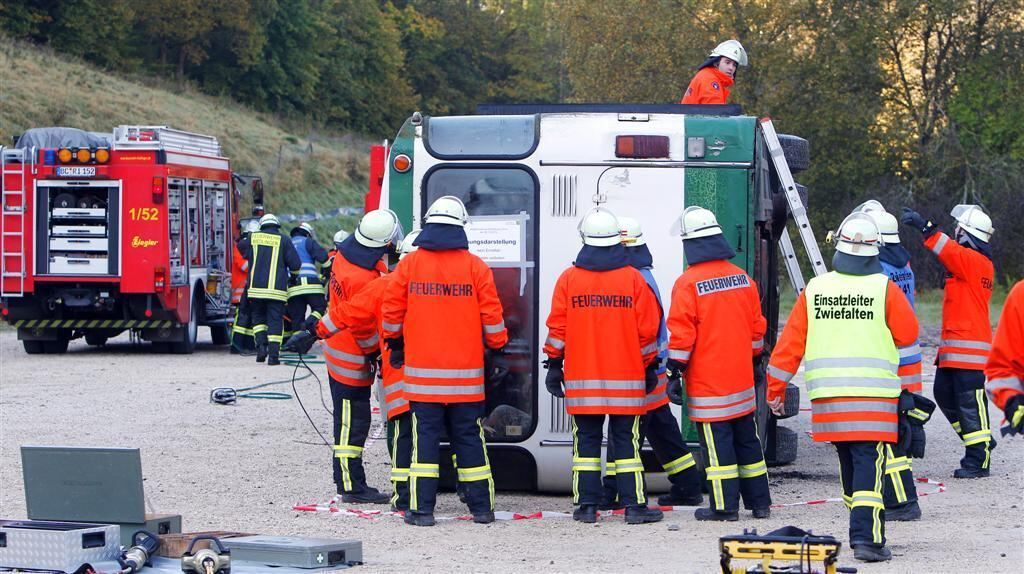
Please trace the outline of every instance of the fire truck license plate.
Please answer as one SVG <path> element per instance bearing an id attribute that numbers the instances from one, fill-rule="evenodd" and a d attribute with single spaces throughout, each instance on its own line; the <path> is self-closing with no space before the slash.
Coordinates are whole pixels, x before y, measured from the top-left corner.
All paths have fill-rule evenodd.
<path id="1" fill-rule="evenodd" d="M 96 176 L 96 167 L 85 167 L 77 166 L 75 167 L 56 167 L 57 171 L 56 175 L 60 177 L 81 177 Z"/>

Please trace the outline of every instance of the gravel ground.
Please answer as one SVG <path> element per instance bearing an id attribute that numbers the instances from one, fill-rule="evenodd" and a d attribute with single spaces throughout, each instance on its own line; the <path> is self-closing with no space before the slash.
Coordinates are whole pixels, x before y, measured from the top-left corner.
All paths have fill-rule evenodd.
<path id="1" fill-rule="evenodd" d="M 223 385 L 242 386 L 291 377 L 292 367 L 266 367 L 203 342 L 193 356 L 156 355 L 122 336 L 99 350 L 75 340 L 66 356 L 27 356 L 11 330 L 0 331 L 0 517 L 25 518 L 19 445 L 76 445 L 139 447 L 142 451 L 146 493 L 154 511 L 182 513 L 186 531 L 219 529 L 274 534 L 357 538 L 363 541 L 367 571 L 552 572 L 632 571 L 663 572 L 714 572 L 718 563 L 717 537 L 755 527 L 762 533 L 789 524 L 847 540 L 847 513 L 840 503 L 774 509 L 772 519 L 728 524 L 696 523 L 689 511 L 669 512 L 661 524 L 627 527 L 618 516 L 584 526 L 562 519 L 503 522 L 483 526 L 461 521 L 442 522 L 434 528 L 408 528 L 397 518 L 363 519 L 291 510 L 294 504 L 328 500 L 333 493 L 327 452 L 294 401 L 242 400 L 235 407 L 215 406 L 206 401 L 210 388 Z M 946 482 L 947 492 L 921 498 L 924 520 L 913 523 L 889 523 L 887 533 L 895 559 L 885 565 L 857 565 L 845 548 L 842 564 L 858 566 L 861 572 L 1020 572 L 1024 563 L 1024 499 L 1024 439 L 1001 440 L 993 455 L 992 478 L 960 482 L 949 477 L 962 447 L 939 414 L 929 425 L 928 458 L 913 463 L 917 475 Z M 785 422 L 801 434 L 798 463 L 769 471 L 776 504 L 838 497 L 837 460 L 831 446 L 815 444 L 807 436 L 809 412 Z M 569 497 L 498 492 L 497 509 L 525 513 L 543 510 L 569 512 Z M 367 447 L 367 470 L 371 483 L 384 488 L 388 473 L 385 443 L 378 440 Z M 321 406 L 315 382 L 311 379 L 297 383 L 306 406 L 324 433 L 330 430 L 330 419 Z M 465 514 L 453 493 L 440 495 L 437 516 Z M 930 381 L 934 370 L 928 366 L 925 379 Z"/>

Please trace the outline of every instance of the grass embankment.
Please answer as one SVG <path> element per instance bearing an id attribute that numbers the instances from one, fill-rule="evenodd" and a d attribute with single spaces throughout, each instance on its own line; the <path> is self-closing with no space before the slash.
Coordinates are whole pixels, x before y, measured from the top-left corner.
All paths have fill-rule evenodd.
<path id="1" fill-rule="evenodd" d="M 163 125 L 216 136 L 236 171 L 264 176 L 267 208 L 280 213 L 327 212 L 342 206 L 361 206 L 367 180 L 369 140 L 344 134 L 315 133 L 308 127 L 299 127 L 244 107 L 228 98 L 203 95 L 192 87 L 150 77 L 122 77 L 67 56 L 0 36 L 0 141 L 8 145 L 12 137 L 31 127 L 64 126 L 108 133 L 119 124 Z M 351 230 L 353 218 L 331 217 L 314 222 L 321 243 L 329 244 L 331 235 L 342 225 Z"/>

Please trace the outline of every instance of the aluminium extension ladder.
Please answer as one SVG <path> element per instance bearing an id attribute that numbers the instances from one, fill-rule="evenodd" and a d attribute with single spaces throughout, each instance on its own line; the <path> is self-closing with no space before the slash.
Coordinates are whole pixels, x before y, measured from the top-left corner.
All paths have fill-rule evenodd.
<path id="1" fill-rule="evenodd" d="M 25 235 L 28 176 L 27 171 L 32 160 L 35 149 L 11 148 L 0 146 L 0 297 L 24 297 L 26 274 L 26 254 Z"/>
<path id="2" fill-rule="evenodd" d="M 769 151 L 772 161 L 786 197 L 788 205 L 798 229 L 801 239 L 815 276 L 823 275 L 827 270 L 809 222 L 806 209 L 802 203 L 780 141 L 771 119 L 765 118 L 760 121 L 762 135 Z M 791 282 L 797 295 L 803 291 L 806 284 L 799 265 L 788 228 L 783 228 L 779 243 Z"/>

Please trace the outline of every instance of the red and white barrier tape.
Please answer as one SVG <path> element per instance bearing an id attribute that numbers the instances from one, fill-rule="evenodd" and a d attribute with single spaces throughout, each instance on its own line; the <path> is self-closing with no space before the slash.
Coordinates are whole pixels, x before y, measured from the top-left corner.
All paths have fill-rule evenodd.
<path id="1" fill-rule="evenodd" d="M 339 498 L 335 498 L 325 504 L 297 504 L 292 507 L 294 511 L 317 512 L 324 512 L 338 515 L 368 519 L 374 519 L 391 516 L 402 517 L 404 513 L 379 510 L 364 510 L 356 508 L 342 508 L 337 505 Z M 522 513 L 506 511 L 495 511 L 495 520 L 517 520 L 558 519 L 571 518 L 573 514 L 555 511 L 540 511 L 532 513 Z M 842 498 L 830 498 L 817 500 L 775 504 L 771 508 L 783 508 L 808 505 L 817 505 L 834 502 L 842 502 Z M 918 496 L 926 496 L 945 492 L 946 488 L 945 483 L 922 477 L 914 479 L 919 483 L 938 487 L 930 492 L 918 492 Z M 658 506 L 663 512 L 687 510 L 696 507 L 676 506 Z M 603 511 L 599 513 L 600 517 L 623 515 L 624 509 L 609 511 Z M 451 516 L 449 517 L 437 517 L 437 520 L 471 520 L 472 516 Z"/>

